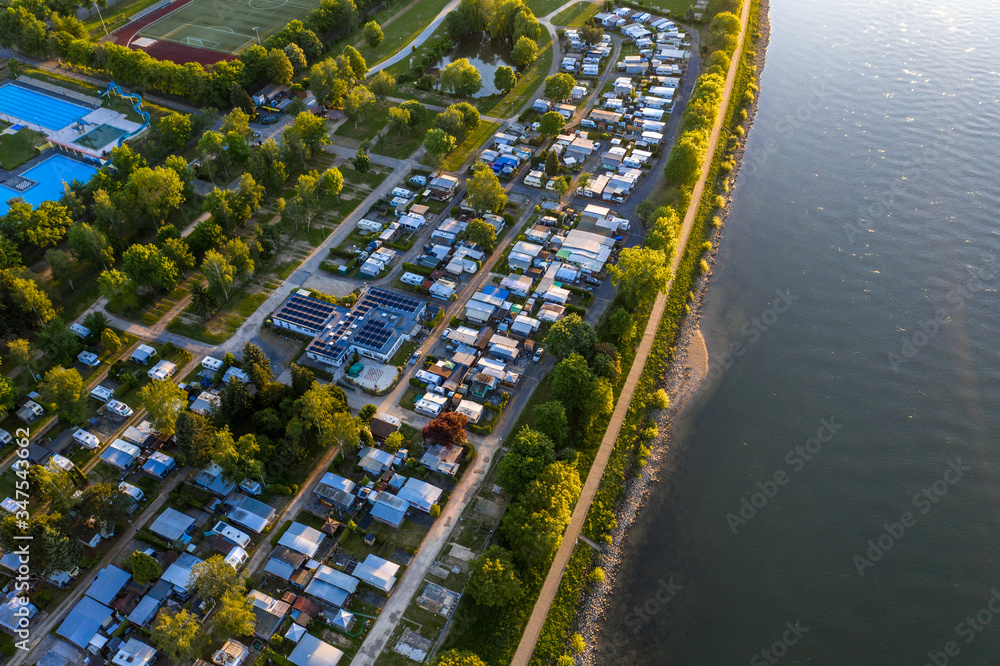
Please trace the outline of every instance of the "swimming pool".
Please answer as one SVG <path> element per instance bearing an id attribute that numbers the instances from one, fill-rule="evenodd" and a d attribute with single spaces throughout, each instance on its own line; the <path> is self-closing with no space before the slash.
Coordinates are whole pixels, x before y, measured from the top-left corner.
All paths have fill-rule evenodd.
<path id="1" fill-rule="evenodd" d="M 32 122 L 49 130 L 59 130 L 91 112 L 92 109 L 65 101 L 19 85 L 12 83 L 0 87 L 0 112 L 27 122 Z"/>
<path id="2" fill-rule="evenodd" d="M 0 215 L 6 214 L 9 209 L 8 200 L 21 195 L 27 203 L 37 207 L 41 202 L 60 199 L 65 192 L 63 183 L 77 180 L 88 182 L 96 172 L 98 168 L 60 154 L 56 154 L 21 174 L 23 178 L 35 181 L 35 185 L 21 192 L 0 184 Z"/>

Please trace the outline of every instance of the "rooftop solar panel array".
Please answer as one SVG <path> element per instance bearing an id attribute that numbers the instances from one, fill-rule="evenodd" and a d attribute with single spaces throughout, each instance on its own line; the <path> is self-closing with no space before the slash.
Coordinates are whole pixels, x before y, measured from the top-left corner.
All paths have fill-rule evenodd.
<path id="1" fill-rule="evenodd" d="M 338 309 L 335 305 L 314 298 L 295 293 L 279 309 L 274 316 L 306 329 L 319 331 Z"/>

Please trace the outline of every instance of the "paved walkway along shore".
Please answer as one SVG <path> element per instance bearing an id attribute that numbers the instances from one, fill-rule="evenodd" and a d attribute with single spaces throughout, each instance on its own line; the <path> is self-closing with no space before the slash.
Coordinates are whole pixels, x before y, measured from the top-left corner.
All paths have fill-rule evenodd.
<path id="1" fill-rule="evenodd" d="M 573 513 L 562 543 L 555 556 L 512 662 L 512 666 L 528 666 L 563 576 L 583 527 L 592 502 L 621 429 L 636 387 L 651 350 L 673 282 L 671 277 L 664 291 L 657 295 L 648 323 L 632 366 L 616 405 L 610 422 Z M 752 0 L 745 0 L 741 18 L 741 28 L 738 44 L 731 61 L 717 119 L 713 126 L 699 179 L 694 188 L 689 206 L 684 217 L 676 254 L 672 263 L 671 272 L 674 276 L 680 266 L 707 181 L 739 64 Z"/>

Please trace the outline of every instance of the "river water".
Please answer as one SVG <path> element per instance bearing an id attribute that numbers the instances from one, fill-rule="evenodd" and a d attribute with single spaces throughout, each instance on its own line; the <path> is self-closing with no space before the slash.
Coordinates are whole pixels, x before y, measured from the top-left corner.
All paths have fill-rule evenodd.
<path id="1" fill-rule="evenodd" d="M 770 0 L 771 33 L 756 119 L 701 318 L 715 376 L 676 421 L 667 468 L 627 536 L 596 659 L 600 664 L 999 664 L 1000 627 L 1000 244 L 997 215 L 1000 204 L 1000 1 Z"/>

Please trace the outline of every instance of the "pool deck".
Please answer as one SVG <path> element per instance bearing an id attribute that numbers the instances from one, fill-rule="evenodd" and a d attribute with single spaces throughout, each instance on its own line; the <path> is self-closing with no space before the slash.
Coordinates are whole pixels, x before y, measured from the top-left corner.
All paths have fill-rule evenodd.
<path id="1" fill-rule="evenodd" d="M 20 125 L 41 133 L 51 142 L 91 156 L 100 158 L 117 146 L 118 138 L 113 139 L 105 145 L 95 148 L 91 148 L 75 143 L 78 139 L 102 125 L 107 125 L 123 130 L 127 135 L 136 132 L 143 126 L 127 119 L 123 114 L 103 107 L 99 98 L 90 96 L 22 75 L 16 82 L 29 88 L 33 88 L 45 94 L 93 109 L 79 120 L 55 131 L 23 118 L 0 113 L 0 118 L 15 125 Z"/>

